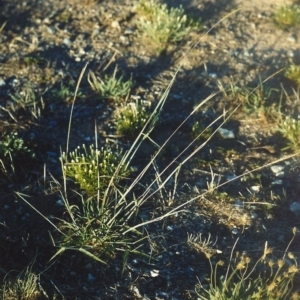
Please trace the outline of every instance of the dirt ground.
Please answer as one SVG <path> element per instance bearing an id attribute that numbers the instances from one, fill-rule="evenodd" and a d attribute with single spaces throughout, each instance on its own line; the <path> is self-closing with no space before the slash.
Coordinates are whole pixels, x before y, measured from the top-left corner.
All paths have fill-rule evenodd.
<path id="1" fill-rule="evenodd" d="M 170 92 L 158 124 L 151 137 L 160 146 L 174 131 L 196 106 L 213 93 L 218 93 L 190 118 L 165 148 L 163 158 L 156 163 L 161 170 L 173 159 L 179 164 L 200 144 L 192 145 L 184 156 L 177 157 L 191 141 L 192 126 L 197 121 L 207 127 L 226 110 L 232 112 L 240 103 L 233 95 L 233 87 L 239 87 L 260 90 L 260 83 L 272 94 L 267 108 L 278 110 L 281 96 L 281 113 L 299 119 L 299 89 L 284 76 L 284 69 L 292 64 L 300 64 L 300 27 L 283 30 L 276 27 L 272 19 L 276 7 L 290 2 L 282 0 L 173 0 L 161 1 L 170 7 L 182 5 L 188 15 L 201 19 L 201 28 L 191 32 L 180 42 L 170 45 L 159 55 L 138 33 L 136 23 L 139 16 L 135 9 L 136 1 L 48 0 L 1 0 L 0 5 L 0 138 L 2 142 L 9 133 L 17 133 L 35 154 L 34 159 L 26 154 L 12 158 L 1 156 L 0 183 L 0 278 L 4 280 L 16 274 L 10 270 L 22 271 L 34 260 L 33 270 L 40 275 L 40 284 L 44 290 L 44 299 L 197 299 L 194 289 L 199 280 L 204 283 L 210 271 L 209 264 L 204 254 L 191 248 L 187 242 L 188 236 L 202 234 L 204 238 L 212 237 L 214 253 L 219 253 L 212 262 L 222 259 L 228 264 L 232 249 L 239 236 L 236 251 L 251 253 L 255 257 L 261 255 L 266 243 L 274 249 L 274 260 L 282 256 L 292 236 L 292 227 L 300 228 L 299 216 L 290 209 L 292 204 L 300 201 L 299 157 L 295 156 L 277 163 L 281 173 L 275 172 L 269 166 L 255 173 L 243 175 L 249 171 L 276 161 L 293 153 L 282 150 L 287 142 L 276 129 L 276 121 L 260 111 L 246 111 L 243 104 L 222 127 L 234 135 L 229 139 L 217 133 L 195 156 L 182 166 L 176 190 L 172 195 L 174 182 L 168 185 L 170 191 L 155 197 L 141 209 L 138 220 L 152 220 L 182 204 L 181 212 L 167 219 L 149 224 L 145 229 L 148 235 L 142 248 L 152 259 L 130 256 L 125 271 L 122 275 L 122 255 L 116 257 L 107 267 L 77 252 L 67 252 L 53 261 L 49 261 L 57 249 L 52 244 L 48 234 L 54 230 L 39 214 L 17 196 L 16 192 L 28 195 L 32 206 L 49 218 L 65 216 L 57 204 L 63 188 L 60 154 L 66 149 L 70 113 L 76 84 L 83 69 L 87 65 L 74 106 L 69 149 L 95 142 L 95 134 L 100 144 L 117 143 L 127 149 L 132 141 L 128 138 L 117 134 L 114 125 L 116 104 L 99 99 L 89 86 L 87 75 L 91 70 L 99 77 L 112 73 L 117 66 L 126 79 L 133 77 L 134 85 L 128 101 L 144 100 L 154 108 L 181 63 L 175 83 Z M 148 162 L 156 148 L 150 143 L 142 147 L 134 162 L 138 168 Z M 35 104 L 17 101 L 30 87 L 36 95 Z M 299 235 L 289 249 L 299 256 Z M 207 193 L 209 184 L 222 184 L 215 192 Z M 63 85 L 71 91 L 61 97 L 58 92 Z M 216 130 L 221 120 L 211 127 Z M 71 182 L 70 191 L 77 187 Z"/>

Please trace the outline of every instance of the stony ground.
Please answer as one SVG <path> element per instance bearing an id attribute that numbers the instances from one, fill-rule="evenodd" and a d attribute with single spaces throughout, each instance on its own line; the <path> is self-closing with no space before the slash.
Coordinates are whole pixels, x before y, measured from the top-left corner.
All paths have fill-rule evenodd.
<path id="1" fill-rule="evenodd" d="M 191 140 L 190 134 L 193 123 L 197 121 L 206 127 L 226 110 L 231 111 L 241 103 L 228 92 L 231 86 L 256 88 L 262 81 L 267 92 L 273 89 L 284 90 L 281 112 L 298 118 L 299 104 L 299 91 L 279 71 L 293 63 L 300 64 L 300 30 L 296 28 L 284 31 L 277 28 L 272 21 L 273 10 L 287 1 L 205 0 L 163 1 L 172 7 L 182 4 L 187 13 L 201 19 L 203 26 L 190 34 L 180 43 L 170 45 L 160 54 L 138 34 L 136 26 L 137 15 L 134 9 L 135 1 L 43 0 L 13 1 L 1 0 L 0 6 L 0 135 L 2 139 L 11 132 L 18 133 L 35 154 L 35 158 L 18 157 L 13 160 L 1 158 L 0 188 L 0 273 L 2 278 L 13 269 L 19 271 L 35 260 L 33 268 L 40 275 L 40 282 L 49 298 L 82 299 L 195 299 L 194 287 L 199 280 L 204 282 L 210 268 L 204 254 L 190 247 L 187 242 L 188 235 L 202 234 L 205 240 L 211 235 L 212 251 L 217 254 L 213 261 L 223 258 L 227 263 L 235 241 L 240 238 L 235 250 L 251 252 L 254 257 L 261 255 L 266 241 L 274 250 L 274 258 L 281 256 L 292 236 L 292 228 L 300 226 L 298 215 L 291 211 L 291 204 L 299 202 L 299 160 L 297 156 L 275 164 L 275 168 L 268 167 L 223 185 L 217 191 L 200 196 L 208 189 L 208 183 L 221 184 L 256 168 L 275 161 L 291 153 L 282 151 L 287 141 L 275 130 L 277 121 L 260 112 L 245 111 L 243 104 L 223 127 L 231 132 L 231 139 L 219 133 L 199 152 L 182 167 L 175 193 L 169 191 L 155 199 L 141 211 L 140 219 L 150 220 L 193 198 L 177 215 L 147 226 L 148 237 L 143 246 L 153 260 L 130 256 L 125 271 L 121 277 L 122 257 L 118 257 L 106 267 L 75 252 L 67 252 L 54 262 L 48 262 L 55 252 L 48 234 L 52 227 L 16 195 L 16 191 L 32 196 L 29 202 L 46 216 L 61 216 L 57 203 L 62 186 L 61 166 L 59 160 L 61 149 L 65 149 L 73 94 L 59 96 L 58 91 L 63 84 L 73 93 L 82 68 L 88 63 L 74 108 L 70 142 L 70 150 L 83 143 L 90 144 L 95 140 L 95 123 L 99 144 L 107 139 L 128 146 L 130 139 L 117 136 L 112 125 L 115 106 L 99 99 L 88 86 L 87 73 L 91 70 L 98 75 L 111 74 L 117 65 L 126 78 L 132 77 L 135 83 L 129 101 L 144 100 L 154 106 L 168 85 L 180 63 L 183 63 L 152 138 L 160 145 L 201 101 L 213 93 L 219 93 L 195 113 L 166 148 L 160 167 L 179 154 Z M 38 96 L 33 107 L 31 102 L 21 104 L 10 96 L 22 95 L 30 85 Z M 137 164 L 144 164 L 149 158 L 153 149 L 149 146 L 138 154 Z M 268 106 L 278 109 L 280 93 L 274 90 Z M 291 251 L 299 255 L 299 236 L 291 246 Z M 236 9 L 240 9 L 216 25 L 224 17 Z"/>

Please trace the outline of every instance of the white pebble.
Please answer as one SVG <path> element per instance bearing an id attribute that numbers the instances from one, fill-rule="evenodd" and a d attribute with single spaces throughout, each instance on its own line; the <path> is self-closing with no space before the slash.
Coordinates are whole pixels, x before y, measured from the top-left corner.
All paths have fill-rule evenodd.
<path id="1" fill-rule="evenodd" d="M 233 131 L 228 130 L 223 128 L 220 128 L 218 131 L 222 138 L 227 139 L 231 139 L 235 138 L 235 136 L 233 132 Z"/>

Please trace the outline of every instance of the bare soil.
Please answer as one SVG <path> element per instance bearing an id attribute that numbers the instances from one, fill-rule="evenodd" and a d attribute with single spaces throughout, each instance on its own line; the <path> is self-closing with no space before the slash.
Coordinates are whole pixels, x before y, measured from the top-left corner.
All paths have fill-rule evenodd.
<path id="1" fill-rule="evenodd" d="M 276 130 L 276 121 L 263 114 L 246 111 L 243 104 L 223 127 L 235 134 L 233 139 L 226 139 L 218 134 L 182 168 L 175 194 L 168 192 L 155 198 L 140 211 L 140 220 L 151 220 L 192 199 L 179 213 L 161 222 L 153 222 L 145 228 L 149 235 L 142 247 L 153 259 L 130 256 L 124 274 L 121 274 L 122 256 L 117 256 L 108 266 L 104 266 L 76 252 L 66 252 L 54 262 L 48 261 L 57 250 L 52 244 L 48 233 L 54 229 L 14 193 L 19 192 L 30 195 L 29 202 L 46 216 L 64 217 L 57 203 L 62 186 L 60 155 L 66 146 L 70 112 L 73 96 L 60 98 L 57 92 L 63 84 L 73 92 L 81 72 L 88 62 L 87 70 L 80 85 L 80 94 L 75 103 L 70 138 L 70 150 L 81 144 L 92 144 L 95 140 L 95 123 L 97 140 L 104 145 L 107 140 L 128 147 L 131 139 L 117 136 L 113 124 L 113 116 L 116 106 L 100 99 L 91 89 L 87 81 L 87 75 L 90 70 L 101 76 L 112 73 L 116 65 L 128 80 L 131 75 L 135 83 L 129 100 L 142 99 L 150 102 L 153 108 L 168 85 L 180 63 L 183 63 L 151 139 L 160 145 L 174 131 L 196 106 L 213 93 L 219 93 L 197 111 L 165 148 L 165 155 L 157 164 L 161 169 L 191 142 L 191 127 L 197 120 L 206 127 L 226 110 L 231 111 L 240 104 L 229 91 L 232 86 L 256 88 L 263 82 L 265 90 L 276 89 L 268 105 L 278 108 L 281 90 L 285 90 L 281 110 L 286 115 L 299 118 L 299 90 L 284 77 L 284 69 L 291 64 L 300 64 L 300 32 L 298 27 L 283 31 L 275 26 L 272 18 L 275 8 L 289 2 L 281 0 L 272 1 L 264 0 L 200 0 L 164 1 L 169 7 L 182 5 L 186 12 L 202 20 L 203 28 L 190 33 L 181 43 L 171 44 L 160 55 L 138 35 L 136 25 L 137 15 L 134 9 L 135 1 L 43 0 L 1 0 L 0 6 L 0 72 L 0 139 L 4 140 L 8 133 L 17 133 L 36 155 L 32 158 L 25 155 L 11 159 L 1 156 L 0 183 L 0 279 L 13 270 L 21 271 L 34 260 L 33 270 L 40 274 L 40 283 L 49 299 L 97 299 L 197 299 L 193 289 L 198 280 L 204 283 L 210 271 L 208 262 L 204 254 L 190 247 L 187 242 L 188 235 L 202 234 L 204 239 L 210 236 L 213 241 L 214 263 L 221 259 L 228 261 L 233 246 L 239 236 L 236 251 L 251 253 L 254 258 L 262 254 L 266 241 L 274 250 L 274 259 L 281 257 L 292 236 L 292 227 L 300 228 L 299 216 L 290 210 L 290 204 L 299 201 L 299 157 L 294 157 L 277 164 L 284 168 L 279 177 L 268 167 L 250 175 L 246 175 L 221 186 L 216 192 L 204 194 L 209 183 L 220 184 L 263 165 L 276 161 L 289 153 L 281 150 L 287 142 Z M 25 107 L 13 100 L 11 96 L 22 95 L 29 85 L 39 95 L 35 108 L 29 103 Z M 155 149 L 150 143 L 142 147 L 135 161 L 138 167 L 148 161 Z M 299 235 L 289 249 L 299 255 Z M 168 188 L 173 191 L 172 181 Z M 212 128 L 217 129 L 218 121 Z"/>

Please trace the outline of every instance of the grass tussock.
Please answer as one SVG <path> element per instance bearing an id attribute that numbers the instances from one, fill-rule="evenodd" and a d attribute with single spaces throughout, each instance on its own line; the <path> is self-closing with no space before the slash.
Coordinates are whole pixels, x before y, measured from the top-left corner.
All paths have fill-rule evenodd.
<path id="1" fill-rule="evenodd" d="M 196 21 L 186 15 L 182 6 L 177 8 L 171 7 L 169 10 L 166 4 L 161 4 L 152 0 L 150 1 L 140 1 L 136 9 L 136 10 L 141 16 L 137 23 L 138 30 L 144 38 L 152 43 L 155 48 L 160 52 L 164 50 L 169 43 L 175 43 L 180 41 L 192 30 L 200 27 L 200 20 Z"/>
<path id="2" fill-rule="evenodd" d="M 295 5 L 287 5 L 278 7 L 274 13 L 273 19 L 275 23 L 279 28 L 283 29 L 287 29 L 291 27 L 299 26 L 300 24 L 300 9 L 299 5 L 293 4 Z"/>

